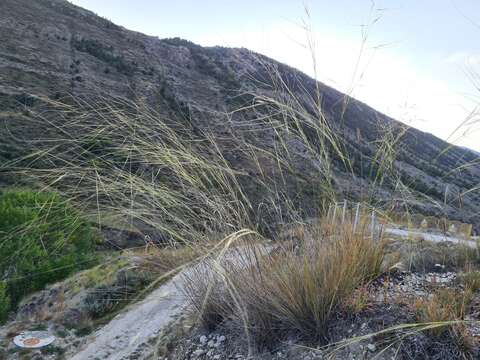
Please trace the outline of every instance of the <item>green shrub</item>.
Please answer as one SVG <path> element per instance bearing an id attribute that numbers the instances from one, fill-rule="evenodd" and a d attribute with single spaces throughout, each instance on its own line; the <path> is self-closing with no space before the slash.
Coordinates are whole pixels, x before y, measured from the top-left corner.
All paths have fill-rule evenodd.
<path id="1" fill-rule="evenodd" d="M 6 294 L 10 299 L 12 308 L 16 306 L 22 297 L 34 291 L 42 289 L 45 285 L 62 279 L 74 272 L 90 265 L 94 262 L 95 233 L 91 227 L 70 204 L 64 201 L 56 194 L 44 192 L 22 191 L 7 191 L 0 194 L 0 279 L 6 283 Z"/>
<path id="2" fill-rule="evenodd" d="M 8 312 L 10 309 L 10 299 L 8 295 L 7 294 L 6 284 L 4 282 L 0 282 L 0 324 L 4 322 L 7 318 Z"/>

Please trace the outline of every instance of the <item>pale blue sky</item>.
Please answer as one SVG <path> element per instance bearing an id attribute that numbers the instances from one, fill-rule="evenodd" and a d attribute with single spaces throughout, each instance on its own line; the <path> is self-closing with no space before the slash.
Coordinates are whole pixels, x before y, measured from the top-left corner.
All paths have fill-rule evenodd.
<path id="1" fill-rule="evenodd" d="M 480 97 L 476 90 L 469 72 L 480 71 L 480 0 L 377 0 L 373 6 L 371 0 L 312 0 L 305 2 L 311 15 L 310 22 L 316 45 L 317 78 L 322 81 L 354 96 L 383 112 L 421 129 L 446 139 L 475 107 Z M 174 1 L 156 0 L 72 0 L 73 3 L 93 11 L 127 28 L 160 37 L 181 37 L 203 45 L 216 45 L 244 47 L 260 52 L 314 75 L 310 53 L 304 48 L 307 37 L 300 25 L 306 17 L 303 0 L 247 0 L 237 1 L 223 0 L 208 1 L 178 0 Z M 469 127 L 450 140 L 480 151 L 480 126 Z M 368 35 L 365 47 L 360 52 L 362 41 L 362 24 L 367 25 Z"/>

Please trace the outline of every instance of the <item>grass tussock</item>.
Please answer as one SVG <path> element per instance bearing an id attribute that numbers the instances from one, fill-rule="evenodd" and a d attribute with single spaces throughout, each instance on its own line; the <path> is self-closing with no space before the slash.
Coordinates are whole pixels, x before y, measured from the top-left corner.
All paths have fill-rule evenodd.
<path id="1" fill-rule="evenodd" d="M 466 289 L 471 291 L 474 292 L 478 291 L 480 288 L 480 271 L 476 270 L 473 270 L 458 274 L 457 277 L 458 282 L 463 285 Z"/>
<path id="2" fill-rule="evenodd" d="M 416 320 L 421 324 L 433 324 L 427 327 L 426 333 L 434 338 L 453 343 L 461 353 L 465 355 L 465 358 L 470 358 L 469 355 L 474 347 L 474 343 L 468 330 L 465 320 L 471 302 L 473 298 L 473 293 L 471 289 L 467 288 L 463 291 L 458 291 L 454 289 L 444 288 L 439 288 L 427 299 L 423 299 L 417 300 L 415 304 L 416 312 Z"/>
<path id="3" fill-rule="evenodd" d="M 462 292 L 455 291 L 454 289 L 440 288 L 435 291 L 432 296 L 427 299 L 421 299 L 416 301 L 415 305 L 417 313 L 417 320 L 421 323 L 442 323 L 460 320 L 464 320 L 468 306 L 472 298 L 472 292 L 468 289 Z M 440 335 L 448 329 L 440 327 L 429 330 L 435 335 Z"/>
<path id="4" fill-rule="evenodd" d="M 365 222 L 357 225 L 355 231 L 352 223 L 337 223 L 333 225 L 324 220 L 319 223 L 307 227 L 291 246 L 283 246 L 261 253 L 257 250 L 242 251 L 242 261 L 224 261 L 224 265 L 214 261 L 209 264 L 210 268 L 201 267 L 187 277 L 187 295 L 200 314 L 200 318 L 204 325 L 214 327 L 221 323 L 236 327 L 240 331 L 245 331 L 258 347 L 267 346 L 288 335 L 295 335 L 307 338 L 323 338 L 327 336 L 328 322 L 341 305 L 345 303 L 357 289 L 380 274 L 384 255 L 384 244 L 381 236 L 372 239 L 369 225 Z"/>

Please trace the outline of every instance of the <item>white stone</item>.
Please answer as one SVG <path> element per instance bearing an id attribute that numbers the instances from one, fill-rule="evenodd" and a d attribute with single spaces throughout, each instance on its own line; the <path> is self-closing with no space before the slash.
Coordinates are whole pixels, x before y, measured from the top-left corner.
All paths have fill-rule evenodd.
<path id="1" fill-rule="evenodd" d="M 201 335 L 199 340 L 201 344 L 203 344 L 207 343 L 207 337 L 205 335 Z"/>
<path id="2" fill-rule="evenodd" d="M 205 350 L 199 349 L 197 351 L 196 349 L 193 353 L 193 355 L 197 356 L 197 357 L 202 355 L 205 354 Z"/>

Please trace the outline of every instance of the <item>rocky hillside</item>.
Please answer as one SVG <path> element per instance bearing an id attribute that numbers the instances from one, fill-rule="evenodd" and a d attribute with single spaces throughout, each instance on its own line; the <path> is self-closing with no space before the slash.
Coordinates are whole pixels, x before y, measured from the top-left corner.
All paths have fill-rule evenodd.
<path id="1" fill-rule="evenodd" d="M 252 105 L 256 95 L 278 97 L 278 78 L 282 79 L 281 91 L 288 87 L 291 92 L 289 96 L 298 99 L 299 106 L 314 115 L 315 111 L 310 100 L 319 92 L 323 114 L 328 124 L 342 141 L 342 149 L 351 161 L 347 164 L 333 155 L 334 184 L 340 196 L 357 201 L 371 196 L 370 186 L 375 180 L 373 174 L 378 162 L 374 156 L 380 145 L 375 142 L 383 137 L 392 141 L 402 132 L 403 126 L 366 105 L 322 84 L 317 85 L 315 81 L 299 71 L 248 50 L 216 47 L 204 48 L 182 39 L 161 39 L 128 30 L 64 0 L 1 0 L 0 5 L 0 117 L 2 123 L 2 138 L 14 138 L 17 132 L 26 133 L 39 130 L 22 128 L 20 114 L 37 103 L 30 94 L 47 96 L 53 99 L 61 99 L 67 95 L 96 98 L 100 95 L 119 96 L 147 103 L 161 113 L 177 121 L 191 123 L 192 129 L 209 129 L 219 137 L 227 131 L 238 132 L 238 136 L 244 136 L 245 128 L 256 126 L 250 121 L 258 116 L 258 110 L 235 111 L 245 105 Z M 375 197 L 384 201 L 399 197 L 399 181 L 415 195 L 409 205 L 422 212 L 443 216 L 480 225 L 480 191 L 468 191 L 480 184 L 480 161 L 478 154 L 449 144 L 429 134 L 410 128 L 397 142 L 398 155 L 391 165 L 398 177 L 394 180 L 377 181 Z M 249 171 L 248 157 L 237 154 L 227 144 L 223 144 L 224 157 L 236 167 Z M 298 162 L 298 177 L 310 186 L 315 186 L 315 180 L 305 160 Z M 12 158 L 17 150 L 13 140 L 0 143 L 0 159 Z M 253 135 L 252 142 L 264 147 L 273 135 L 268 131 L 260 130 Z M 291 150 L 301 159 L 305 150 L 291 142 Z M 477 165 L 464 167 L 473 162 Z"/>

